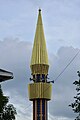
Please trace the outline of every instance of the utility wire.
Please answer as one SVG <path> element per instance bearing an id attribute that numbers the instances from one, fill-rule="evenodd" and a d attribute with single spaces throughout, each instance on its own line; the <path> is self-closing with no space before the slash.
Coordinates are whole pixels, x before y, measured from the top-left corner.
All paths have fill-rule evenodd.
<path id="1" fill-rule="evenodd" d="M 68 67 L 74 60 L 77 56 L 79 54 L 80 50 L 75 54 L 75 55 L 65 67 L 56 78 L 57 79 L 55 79 L 50 82 L 53 82 L 54 83 L 64 72 Z M 44 91 L 42 94 L 41 92 L 41 95 L 44 94 L 44 92 L 46 92 L 48 90 L 51 85 L 49 85 Z"/>
<path id="2" fill-rule="evenodd" d="M 54 81 L 56 81 L 64 72 L 68 67 L 74 60 L 80 52 L 80 49 L 75 55 L 65 67 L 56 78 Z"/>
<path id="3" fill-rule="evenodd" d="M 80 49 L 75 55 L 65 67 L 56 78 L 57 79 L 52 80 L 55 82 L 64 72 L 68 67 L 74 60 L 80 52 Z M 43 95 L 45 91 L 46 92 L 49 88 L 51 85 L 45 89 L 43 93 Z M 27 110 L 32 104 L 31 102 L 31 104 L 27 106 Z M 42 94 L 41 93 L 41 95 L 42 95 Z"/>
<path id="4" fill-rule="evenodd" d="M 29 107 L 32 106 L 32 103 L 28 105 L 26 109 L 27 111 Z"/>

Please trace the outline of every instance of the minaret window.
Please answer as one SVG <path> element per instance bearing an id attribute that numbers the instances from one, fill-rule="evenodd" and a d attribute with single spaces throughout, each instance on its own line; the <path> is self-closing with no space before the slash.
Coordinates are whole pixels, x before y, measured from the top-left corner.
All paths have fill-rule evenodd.
<path id="1" fill-rule="evenodd" d="M 42 74 L 42 82 L 45 82 L 45 76 L 46 75 Z"/>
<path id="2" fill-rule="evenodd" d="M 38 98 L 37 103 L 37 116 L 38 120 L 40 120 L 40 100 Z"/>
<path id="3" fill-rule="evenodd" d="M 43 98 L 42 103 L 42 114 L 45 114 L 45 100 Z"/>
<path id="4" fill-rule="evenodd" d="M 33 80 L 35 83 L 35 75 L 33 75 Z"/>
<path id="5" fill-rule="evenodd" d="M 40 82 L 40 74 L 37 74 L 36 76 L 37 82 Z"/>

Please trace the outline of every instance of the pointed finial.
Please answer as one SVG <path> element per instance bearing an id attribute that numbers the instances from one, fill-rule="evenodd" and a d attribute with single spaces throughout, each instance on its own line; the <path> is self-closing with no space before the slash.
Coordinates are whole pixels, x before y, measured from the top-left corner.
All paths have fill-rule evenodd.
<path id="1" fill-rule="evenodd" d="M 39 12 L 41 12 L 41 9 L 39 7 Z"/>

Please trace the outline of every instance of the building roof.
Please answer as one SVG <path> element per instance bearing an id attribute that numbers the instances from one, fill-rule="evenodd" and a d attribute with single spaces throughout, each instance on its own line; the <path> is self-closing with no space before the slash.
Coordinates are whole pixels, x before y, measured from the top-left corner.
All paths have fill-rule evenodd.
<path id="1" fill-rule="evenodd" d="M 7 81 L 5 80 L 13 79 L 13 73 L 2 69 L 0 69 L 0 82 Z"/>
<path id="2" fill-rule="evenodd" d="M 48 56 L 47 52 L 45 39 L 43 27 L 42 19 L 41 15 L 41 11 L 39 8 L 39 11 L 37 23 L 36 31 L 35 35 L 33 48 L 32 53 L 31 62 L 31 66 L 37 64 L 44 64 L 48 65 Z"/>

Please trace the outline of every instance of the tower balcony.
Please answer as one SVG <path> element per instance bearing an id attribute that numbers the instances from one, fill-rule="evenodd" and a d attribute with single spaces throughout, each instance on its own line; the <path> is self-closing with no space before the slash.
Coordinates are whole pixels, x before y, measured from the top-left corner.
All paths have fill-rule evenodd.
<path id="1" fill-rule="evenodd" d="M 49 101 L 51 98 L 52 89 L 52 85 L 53 84 L 49 83 L 44 82 L 46 83 L 40 82 L 38 83 L 32 83 L 28 85 L 28 88 L 29 100 L 33 101 L 35 99 L 45 99 Z"/>

